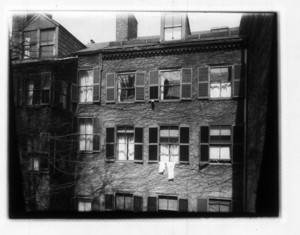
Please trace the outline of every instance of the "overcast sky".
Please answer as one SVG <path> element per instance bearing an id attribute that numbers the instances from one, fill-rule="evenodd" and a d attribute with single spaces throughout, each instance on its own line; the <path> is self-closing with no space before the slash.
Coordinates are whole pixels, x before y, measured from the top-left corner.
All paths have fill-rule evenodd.
<path id="1" fill-rule="evenodd" d="M 112 12 L 74 12 L 70 11 L 68 12 L 51 12 L 54 20 L 55 20 L 62 25 L 83 43 L 86 44 L 92 39 L 96 42 L 101 42 L 114 41 L 115 39 L 116 13 Z M 242 14 L 238 13 L 189 13 L 190 28 L 192 32 L 196 31 L 209 30 L 213 27 L 219 27 L 223 26 L 234 27 L 239 26 L 240 19 Z M 138 36 L 143 36 L 160 35 L 160 12 L 133 12 L 138 22 Z"/>

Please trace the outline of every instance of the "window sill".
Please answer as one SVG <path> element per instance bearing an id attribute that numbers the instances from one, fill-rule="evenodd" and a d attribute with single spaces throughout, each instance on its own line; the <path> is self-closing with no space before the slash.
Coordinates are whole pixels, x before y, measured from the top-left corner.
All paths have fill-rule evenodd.
<path id="1" fill-rule="evenodd" d="M 232 163 L 230 162 L 223 162 L 219 161 L 221 162 L 210 162 L 207 164 L 212 165 L 232 165 Z"/>

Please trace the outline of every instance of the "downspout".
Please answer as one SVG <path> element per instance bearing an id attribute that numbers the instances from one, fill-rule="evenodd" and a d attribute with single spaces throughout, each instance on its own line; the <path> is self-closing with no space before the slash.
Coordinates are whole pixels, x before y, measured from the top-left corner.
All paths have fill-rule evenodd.
<path id="1" fill-rule="evenodd" d="M 245 90 L 244 109 L 244 155 L 243 176 L 244 174 L 243 192 L 244 196 L 243 197 L 243 211 L 246 212 L 247 212 L 247 141 L 248 143 L 247 139 L 248 121 L 248 117 L 247 113 L 248 107 L 248 84 L 248 72 L 247 55 L 248 57 L 247 49 L 244 49 L 244 55 L 245 73 Z"/>

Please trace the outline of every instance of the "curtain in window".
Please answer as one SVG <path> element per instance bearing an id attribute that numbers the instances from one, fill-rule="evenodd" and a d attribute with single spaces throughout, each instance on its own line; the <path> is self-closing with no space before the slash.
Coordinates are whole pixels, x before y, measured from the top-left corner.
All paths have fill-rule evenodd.
<path id="1" fill-rule="evenodd" d="M 129 133 L 122 130 L 119 130 L 117 136 L 117 141 L 118 145 L 117 146 L 117 150 L 118 160 L 134 160 L 134 133 L 132 132 Z"/>
<path id="2" fill-rule="evenodd" d="M 91 70 L 87 71 L 79 71 L 79 84 L 80 88 L 79 95 L 79 101 L 82 102 L 92 102 L 93 100 L 93 71 Z"/>

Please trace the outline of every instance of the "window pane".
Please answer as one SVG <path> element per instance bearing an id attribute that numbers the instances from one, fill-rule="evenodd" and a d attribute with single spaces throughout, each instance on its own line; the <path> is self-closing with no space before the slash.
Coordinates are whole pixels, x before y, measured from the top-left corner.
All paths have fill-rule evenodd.
<path id="1" fill-rule="evenodd" d="M 221 154 L 220 152 L 220 159 L 225 160 L 230 160 L 230 147 L 221 147 L 220 150 Z"/>
<path id="2" fill-rule="evenodd" d="M 87 202 L 85 204 L 85 211 L 91 211 L 91 203 Z"/>
<path id="3" fill-rule="evenodd" d="M 116 199 L 116 209 L 119 210 L 123 210 L 124 208 L 124 196 L 117 196 Z"/>
<path id="4" fill-rule="evenodd" d="M 169 145 L 160 145 L 160 154 L 163 155 L 168 155 L 169 153 Z"/>
<path id="5" fill-rule="evenodd" d="M 128 160 L 134 160 L 134 144 L 128 144 Z"/>
<path id="6" fill-rule="evenodd" d="M 55 47 L 51 45 L 52 46 L 41 46 L 41 57 L 50 57 L 55 55 Z"/>
<path id="7" fill-rule="evenodd" d="M 41 43 L 45 43 L 52 44 L 54 43 L 55 34 L 54 30 L 45 30 L 41 31 Z"/>
<path id="8" fill-rule="evenodd" d="M 158 99 L 158 86 L 154 86 L 156 87 L 150 87 L 150 99 Z"/>
<path id="9" fill-rule="evenodd" d="M 168 137 L 169 135 L 169 129 L 165 129 L 164 127 L 161 127 L 160 132 L 160 137 Z"/>
<path id="10" fill-rule="evenodd" d="M 28 105 L 32 105 L 33 103 L 33 91 L 31 90 L 29 91 L 27 91 L 26 94 L 26 104 Z"/>
<path id="11" fill-rule="evenodd" d="M 221 83 L 221 96 L 222 98 L 226 98 L 231 97 L 231 83 Z"/>
<path id="12" fill-rule="evenodd" d="M 173 14 L 169 14 L 165 15 L 165 27 L 172 27 L 173 23 Z"/>
<path id="13" fill-rule="evenodd" d="M 230 208 L 229 210 L 230 207 L 227 205 L 220 205 L 220 212 L 230 212 Z"/>
<path id="14" fill-rule="evenodd" d="M 212 212 L 219 212 L 219 205 L 218 205 L 213 204 L 209 205 L 209 211 Z"/>
<path id="15" fill-rule="evenodd" d="M 170 136 L 175 137 L 179 137 L 179 132 L 178 128 L 174 129 L 174 128 L 171 129 L 170 127 Z"/>
<path id="16" fill-rule="evenodd" d="M 169 199 L 168 204 L 168 210 L 173 211 L 177 211 L 177 200 L 175 199 Z"/>
<path id="17" fill-rule="evenodd" d="M 168 208 L 168 200 L 165 198 L 159 198 L 159 210 L 167 210 Z"/>
<path id="18" fill-rule="evenodd" d="M 175 155 L 179 155 L 179 145 L 170 145 L 170 154 Z"/>
<path id="19" fill-rule="evenodd" d="M 93 135 L 86 135 L 86 150 L 93 150 Z"/>
<path id="20" fill-rule="evenodd" d="M 86 102 L 92 102 L 93 100 L 93 86 L 88 86 L 90 87 L 86 87 Z"/>
<path id="21" fill-rule="evenodd" d="M 81 150 L 85 150 L 86 146 L 85 148 L 86 144 L 86 140 L 85 135 L 80 135 L 79 145 L 79 149 Z"/>
<path id="22" fill-rule="evenodd" d="M 165 28 L 165 31 L 164 38 L 166 41 L 174 39 L 173 38 L 173 29 L 171 28 Z"/>
<path id="23" fill-rule="evenodd" d="M 161 155 L 160 157 L 160 161 L 165 162 L 169 162 L 169 155 Z"/>
<path id="24" fill-rule="evenodd" d="M 118 160 L 126 160 L 127 152 L 127 148 L 126 144 L 118 144 L 117 147 L 117 154 Z"/>
<path id="25" fill-rule="evenodd" d="M 81 211 L 79 212 L 85 211 L 85 203 L 83 202 L 79 202 L 78 207 L 78 211 Z"/>
<path id="26" fill-rule="evenodd" d="M 178 164 L 179 160 L 179 156 L 177 155 L 171 155 L 170 158 L 170 162 L 177 162 Z"/>
<path id="27" fill-rule="evenodd" d="M 93 129 L 92 120 L 90 117 L 89 119 L 85 119 L 86 133 L 87 134 L 92 134 L 93 133 Z"/>
<path id="28" fill-rule="evenodd" d="M 220 147 L 210 147 L 210 159 L 217 160 L 220 158 Z"/>
<path id="29" fill-rule="evenodd" d="M 220 96 L 220 83 L 213 83 L 211 84 L 210 85 L 210 97 L 213 98 L 219 98 Z"/>
<path id="30" fill-rule="evenodd" d="M 177 40 L 181 39 L 181 27 L 175 27 L 177 28 L 173 28 L 173 40 Z"/>
<path id="31" fill-rule="evenodd" d="M 211 68 L 210 78 L 212 82 L 226 82 L 231 81 L 231 74 L 229 68 Z"/>
<path id="32" fill-rule="evenodd" d="M 133 210 L 133 200 L 132 196 L 125 196 L 125 210 L 129 211 Z"/>
<path id="33" fill-rule="evenodd" d="M 39 171 L 39 163 L 38 159 L 34 159 L 33 162 L 33 170 L 35 171 Z"/>

